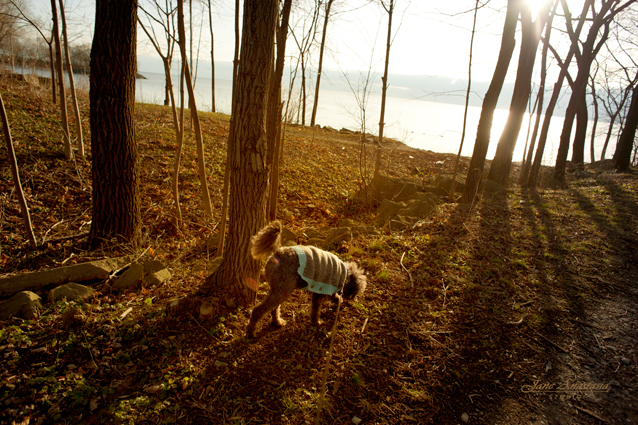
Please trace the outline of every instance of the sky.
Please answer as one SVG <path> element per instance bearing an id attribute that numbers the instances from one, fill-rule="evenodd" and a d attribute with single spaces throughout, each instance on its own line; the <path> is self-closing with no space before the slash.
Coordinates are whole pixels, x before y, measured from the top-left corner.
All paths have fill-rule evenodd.
<path id="1" fill-rule="evenodd" d="M 463 79 L 467 78 L 469 47 L 472 24 L 474 0 L 396 0 L 392 34 L 393 40 L 390 55 L 390 73 L 410 75 L 444 76 Z M 370 65 L 377 71 L 382 71 L 386 40 L 388 15 L 374 0 L 335 0 L 328 29 L 326 53 L 324 60 L 325 69 L 336 71 L 367 69 Z M 489 82 L 496 61 L 504 16 L 505 0 L 492 0 L 487 6 L 479 11 L 474 49 L 473 74 L 476 80 Z M 215 60 L 219 62 L 232 61 L 234 46 L 234 0 L 212 0 L 214 11 L 213 17 Z M 81 40 L 90 43 L 95 2 L 87 0 L 66 0 L 68 18 L 72 31 L 81 36 Z M 196 26 L 202 25 L 200 57 L 209 59 L 210 39 L 208 27 L 208 12 L 202 2 L 195 2 L 194 22 Z M 140 72 L 146 67 L 156 69 L 156 54 L 143 32 L 138 30 L 138 55 L 140 59 Z M 296 9 L 291 18 L 291 27 L 303 28 L 303 16 L 314 1 L 311 0 L 295 0 Z M 32 5 L 29 10 L 46 15 L 50 9 L 50 0 L 27 0 Z M 288 54 L 294 55 L 294 39 L 290 38 L 288 42 Z M 148 0 L 140 0 L 140 5 L 148 4 Z M 288 57 L 287 63 L 294 62 Z M 541 0 L 528 0 L 535 3 Z M 140 11 L 140 18 L 145 15 Z"/>

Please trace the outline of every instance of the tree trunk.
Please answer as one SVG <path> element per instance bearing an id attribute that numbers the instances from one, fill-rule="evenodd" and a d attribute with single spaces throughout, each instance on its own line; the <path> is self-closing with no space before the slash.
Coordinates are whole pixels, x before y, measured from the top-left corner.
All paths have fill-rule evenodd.
<path id="1" fill-rule="evenodd" d="M 62 29 L 64 41 L 65 55 L 67 66 L 67 71 L 69 75 L 71 93 L 76 123 L 76 127 L 78 151 L 78 155 L 81 157 L 85 157 L 85 150 L 83 136 L 81 117 L 77 98 L 73 72 L 70 56 L 69 49 L 67 30 L 66 20 L 63 0 L 59 0 L 62 25 Z"/>
<path id="2" fill-rule="evenodd" d="M 52 97 L 52 103 L 55 104 L 57 103 L 56 84 L 55 58 L 53 44 L 53 35 L 51 35 L 51 40 L 48 44 L 49 48 L 50 66 L 51 79 Z"/>
<path id="3" fill-rule="evenodd" d="M 631 164 L 631 156 L 635 138 L 636 130 L 638 126 L 638 83 L 632 92 L 632 98 L 626 120 L 617 148 L 615 155 L 614 153 L 615 168 L 619 171 L 625 171 L 629 169 Z"/>
<path id="4" fill-rule="evenodd" d="M 265 125 L 269 80 L 272 72 L 274 51 L 274 39 L 278 9 L 278 0 L 245 0 L 241 53 L 241 65 L 237 78 L 237 97 L 233 107 L 232 138 L 229 144 L 230 151 L 231 183 L 229 205 L 229 232 L 222 263 L 216 271 L 208 277 L 201 288 L 201 292 L 210 295 L 234 298 L 238 305 L 247 306 L 253 304 L 257 293 L 245 285 L 250 279 L 259 282 L 260 262 L 250 256 L 250 239 L 266 222 L 265 202 L 267 193 L 269 169 L 266 160 L 267 143 Z"/>
<path id="5" fill-rule="evenodd" d="M 271 79 L 267 113 L 267 123 L 266 132 L 268 140 L 267 163 L 271 165 L 271 175 L 268 200 L 267 214 L 269 220 L 274 220 L 276 216 L 278 190 L 280 149 L 282 115 L 281 96 L 281 86 L 285 61 L 285 51 L 292 0 L 285 0 L 282 10 L 281 17 L 281 22 L 277 30 L 276 37 L 277 54 L 274 73 Z"/>
<path id="6" fill-rule="evenodd" d="M 579 102 L 576 117 L 576 129 L 574 137 L 574 141 L 572 155 L 572 163 L 581 169 L 584 167 L 584 159 L 585 143 L 588 120 L 588 112 L 586 98 L 580 104 Z"/>
<path id="7" fill-rule="evenodd" d="M 595 141 L 596 133 L 599 117 L 599 109 L 595 86 L 594 75 L 590 79 L 592 94 L 594 110 L 594 114 L 593 125 L 591 134 L 590 139 L 590 163 L 594 164 L 595 160 Z"/>
<path id="8" fill-rule="evenodd" d="M 9 124 L 3 100 L 0 93 L 0 118 L 2 122 L 3 132 L 7 147 L 8 155 L 8 161 L 11 165 L 11 169 L 17 198 L 19 202 L 25 228 L 25 234 L 34 248 L 37 244 L 33 230 L 27 203 L 21 184 L 16 156 L 11 136 Z"/>
<path id="9" fill-rule="evenodd" d="M 195 134 L 197 148 L 199 175 L 202 194 L 202 200 L 206 214 L 211 220 L 213 217 L 212 206 L 208 189 L 203 142 L 200 123 L 195 98 L 192 78 L 188 64 L 188 59 L 186 54 L 185 37 L 185 31 L 183 7 L 183 2 L 180 0 L 178 3 L 178 23 L 179 43 L 182 61 L 184 65 L 186 87 L 189 97 L 189 107 L 191 120 Z"/>
<path id="10" fill-rule="evenodd" d="M 328 0 L 325 7 L 325 12 L 323 29 L 322 38 L 320 46 L 318 67 L 313 108 L 311 118 L 311 126 L 314 126 L 316 122 L 316 117 L 318 105 L 319 94 L 320 84 L 322 73 L 323 56 L 324 52 L 326 36 L 330 13 L 330 10 L 334 0 Z"/>
<path id="11" fill-rule="evenodd" d="M 523 8 L 521 16 L 522 34 L 521 46 L 515 83 L 507 121 L 504 128 L 498 144 L 494 159 L 487 178 L 504 186 L 508 184 L 512 158 L 530 95 L 532 75 L 541 32 L 548 18 L 549 8 L 540 11 L 535 21 L 532 22 L 531 9 L 527 6 Z"/>
<path id="12" fill-rule="evenodd" d="M 212 13 L 211 0 L 208 0 L 209 20 L 209 25 L 211 40 L 211 70 L 212 90 L 211 95 L 212 93 L 212 105 L 211 110 L 214 114 L 216 112 L 215 89 L 215 72 L 214 49 L 214 36 L 212 18 Z"/>
<path id="13" fill-rule="evenodd" d="M 232 134 L 234 116 L 231 109 L 231 116 L 229 133 L 227 147 L 227 155 L 225 169 L 224 181 L 222 193 L 222 207 L 221 218 L 219 228 L 219 241 L 216 256 L 223 256 L 225 240 L 227 219 L 228 217 L 228 202 L 230 187 L 230 175 L 231 141 L 234 140 Z M 240 39 L 239 27 L 240 1 L 236 0 L 235 5 L 235 44 L 233 66 L 232 93 L 231 96 L 231 108 L 234 109 L 237 95 L 237 77 L 240 63 L 239 59 Z"/>
<path id="14" fill-rule="evenodd" d="M 537 150 L 531 167 L 527 184 L 528 188 L 536 188 L 537 180 L 541 165 L 550 125 L 551 119 L 561 91 L 564 80 L 568 74 L 568 69 L 572 59 L 578 49 L 578 43 L 572 43 L 569 51 L 561 67 L 558 79 L 554 86 L 552 94 L 546 110 L 540 135 Z M 590 8 L 594 0 L 586 0 L 583 6 L 577 26 L 572 36 L 576 41 L 579 37 L 586 19 L 587 10 Z M 571 28 L 571 16 L 565 0 L 561 0 L 566 18 L 566 20 L 569 24 L 567 28 Z"/>
<path id="15" fill-rule="evenodd" d="M 384 70 L 384 74 L 382 78 L 382 89 L 381 106 L 379 126 L 378 146 L 377 146 L 375 158 L 375 165 L 373 177 L 373 191 L 377 186 L 380 176 L 381 152 L 383 140 L 385 112 L 388 81 L 388 76 L 389 60 L 391 44 L 391 32 L 394 4 L 394 0 L 390 0 L 389 7 L 386 9 L 384 2 L 382 5 L 388 14 L 388 27 L 386 45 L 386 52 Z"/>
<path id="16" fill-rule="evenodd" d="M 540 79 L 539 90 L 537 100 L 537 105 L 535 121 L 529 146 L 527 152 L 527 156 L 523 163 L 519 180 L 519 184 L 524 187 L 527 187 L 529 173 L 533 159 L 533 155 L 540 125 L 540 122 L 543 110 L 547 71 L 547 58 L 551 33 L 553 25 L 553 20 L 556 14 L 559 0 L 555 0 L 547 22 L 541 60 Z"/>
<path id="17" fill-rule="evenodd" d="M 91 156 L 92 164 L 93 209 L 90 235 L 91 245 L 96 246 L 112 237 L 138 244 L 141 237 L 138 146 L 135 137 L 134 115 L 136 71 L 137 21 L 137 0 L 122 0 L 118 1 L 96 0 L 95 28 L 91 53 L 90 96 Z"/>
<path id="18" fill-rule="evenodd" d="M 68 124 L 68 118 L 66 102 L 65 86 L 63 70 L 60 35 L 59 34 L 59 27 L 57 13 L 57 8 L 55 0 L 51 0 L 53 20 L 53 36 L 55 44 L 56 64 L 58 76 L 59 97 L 61 114 L 61 122 L 63 133 L 65 155 L 66 159 L 71 159 L 73 155 L 72 147 L 70 142 L 70 138 Z"/>
<path id="19" fill-rule="evenodd" d="M 469 106 L 469 99 L 471 91 L 472 73 L 473 48 L 476 29 L 476 24 L 479 6 L 479 0 L 476 0 L 473 17 L 473 25 L 471 33 L 468 67 L 468 82 L 466 91 L 464 111 L 461 139 L 458 152 L 455 161 L 453 175 L 449 195 L 449 202 L 453 202 L 455 197 L 455 188 L 456 178 L 458 170 L 458 166 L 466 134 L 467 121 L 467 117 Z"/>
<path id="20" fill-rule="evenodd" d="M 486 154 L 488 149 L 495 108 L 502 88 L 516 43 L 515 36 L 517 21 L 520 10 L 520 0 L 508 0 L 507 9 L 499 55 L 492 80 L 483 101 L 472 158 L 470 162 L 464 192 L 460 202 L 467 203 L 473 202 L 480 183 L 484 167 Z"/>

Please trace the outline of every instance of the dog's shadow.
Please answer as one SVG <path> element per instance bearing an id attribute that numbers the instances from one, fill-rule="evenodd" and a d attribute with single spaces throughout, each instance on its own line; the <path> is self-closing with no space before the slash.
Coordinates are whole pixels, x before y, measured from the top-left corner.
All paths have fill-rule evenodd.
<path id="1" fill-rule="evenodd" d="M 223 351 L 217 353 L 219 362 L 212 361 L 205 375 L 215 383 L 220 395 L 235 400 L 252 400 L 243 405 L 242 409 L 250 410 L 252 401 L 268 406 L 267 410 L 273 412 L 273 419 L 283 414 L 306 415 L 314 411 L 321 386 L 321 379 L 330 343 L 331 332 L 337 309 L 337 303 L 326 302 L 322 309 L 322 324 L 316 326 L 310 325 L 310 298 L 308 294 L 296 293 L 282 307 L 282 315 L 286 323 L 282 328 L 271 327 L 269 316 L 260 321 L 255 339 L 243 337 L 234 339 Z M 340 320 L 343 312 L 348 306 L 344 303 L 341 307 Z"/>

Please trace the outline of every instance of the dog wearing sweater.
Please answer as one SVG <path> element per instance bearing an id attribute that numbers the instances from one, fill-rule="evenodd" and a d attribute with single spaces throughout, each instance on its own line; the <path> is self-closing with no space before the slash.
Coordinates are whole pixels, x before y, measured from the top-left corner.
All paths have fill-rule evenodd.
<path id="1" fill-rule="evenodd" d="M 311 324 L 320 325 L 320 310 L 322 302 L 328 298 L 352 300 L 358 295 L 364 292 L 367 282 L 364 270 L 359 268 L 356 263 L 341 261 L 336 255 L 312 246 L 303 246 L 281 247 L 282 224 L 278 221 L 272 221 L 261 230 L 251 239 L 251 253 L 254 259 L 264 259 L 270 257 L 265 266 L 265 278 L 270 286 L 270 290 L 264 301 L 253 309 L 247 329 L 247 337 L 254 338 L 258 321 L 267 313 L 272 312 L 272 326 L 279 328 L 285 324 L 280 315 L 280 305 L 288 299 L 295 289 L 306 289 L 312 292 Z"/>

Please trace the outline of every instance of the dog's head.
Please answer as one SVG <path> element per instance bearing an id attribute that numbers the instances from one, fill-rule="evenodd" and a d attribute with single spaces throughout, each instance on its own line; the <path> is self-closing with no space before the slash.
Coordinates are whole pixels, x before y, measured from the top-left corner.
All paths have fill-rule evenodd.
<path id="1" fill-rule="evenodd" d="M 359 268 L 357 264 L 353 262 L 347 262 L 346 266 L 348 269 L 348 277 L 346 280 L 343 290 L 343 298 L 347 300 L 353 300 L 357 296 L 364 293 L 367 283 L 367 279 L 364 273 L 366 270 Z"/>

